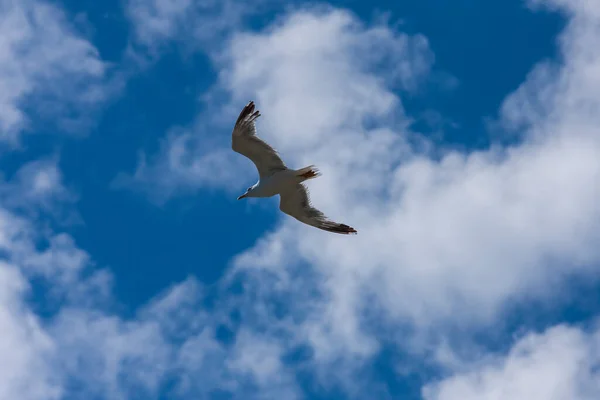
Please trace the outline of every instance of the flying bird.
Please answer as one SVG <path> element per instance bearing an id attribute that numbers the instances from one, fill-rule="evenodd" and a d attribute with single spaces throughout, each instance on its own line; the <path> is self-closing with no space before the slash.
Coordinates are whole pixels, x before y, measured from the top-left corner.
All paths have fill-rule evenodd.
<path id="1" fill-rule="evenodd" d="M 304 223 L 326 231 L 342 234 L 356 234 L 357 230 L 347 225 L 331 221 L 320 211 L 312 206 L 307 188 L 302 182 L 320 176 L 319 170 L 313 165 L 308 166 L 297 170 L 288 168 L 280 157 L 275 149 L 257 136 L 256 131 L 255 120 L 260 116 L 260 112 L 256 110 L 254 102 L 250 101 L 240 113 L 232 132 L 232 149 L 250 159 L 256 166 L 259 176 L 259 181 L 248 189 L 238 200 L 249 197 L 271 197 L 280 194 L 280 210 L 285 213 Z"/>

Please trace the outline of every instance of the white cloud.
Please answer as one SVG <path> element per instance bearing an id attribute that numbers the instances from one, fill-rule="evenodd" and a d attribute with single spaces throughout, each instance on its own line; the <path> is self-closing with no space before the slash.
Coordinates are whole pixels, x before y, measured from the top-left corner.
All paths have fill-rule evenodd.
<path id="1" fill-rule="evenodd" d="M 402 115 L 399 99 L 387 90 L 390 86 L 413 91 L 427 74 L 433 58 L 425 37 L 403 35 L 387 25 L 364 26 L 353 16 L 346 12 L 318 8 L 314 11 L 291 13 L 263 34 L 235 34 L 229 47 L 214 53 L 213 58 L 220 70 L 219 83 L 206 98 L 208 108 L 188 130 L 174 129 L 163 142 L 159 154 L 148 162 L 144 155 L 132 177 L 120 176 L 115 183 L 120 187 L 129 186 L 149 192 L 153 198 L 164 201 L 173 196 L 207 187 L 224 186 L 230 190 L 238 190 L 244 181 L 253 179 L 249 161 L 230 151 L 230 130 L 241 105 L 255 95 L 255 89 L 261 86 L 260 107 L 269 117 L 258 120 L 261 127 L 267 124 L 264 134 L 288 156 L 295 157 L 299 152 L 323 148 L 321 141 L 325 140 L 328 146 L 345 148 L 335 156 L 345 163 L 353 161 L 350 147 L 339 142 L 346 139 L 334 134 L 341 126 L 350 127 L 363 123 L 394 123 L 395 113 Z M 403 139 L 396 137 L 388 127 L 371 130 L 371 140 L 363 140 L 361 132 L 348 132 L 364 146 L 364 152 L 372 155 L 389 146 L 399 153 L 404 151 Z M 211 104 L 223 91 L 233 97 L 233 103 L 220 109 Z M 387 171 L 387 159 L 381 159 L 375 166 Z M 382 72 L 380 77 L 368 72 L 374 69 Z M 283 102 L 278 94 L 290 93 Z M 331 154 L 322 153 L 317 157 L 330 158 Z M 364 175 L 357 169 L 355 178 Z M 401 119 L 398 125 L 407 123 Z"/>
<path id="2" fill-rule="evenodd" d="M 294 382 L 288 373 L 287 369 L 282 360 L 285 350 L 280 342 L 276 338 L 272 338 L 267 335 L 259 334 L 248 329 L 241 329 L 236 334 L 236 340 L 228 365 L 230 369 L 244 376 L 250 376 L 251 380 L 255 381 L 261 392 L 265 394 L 271 392 L 269 397 L 274 398 L 296 398 L 294 391 Z"/>
<path id="3" fill-rule="evenodd" d="M 181 0 L 168 2 L 159 0 L 130 0 L 127 4 L 127 10 L 134 23 L 134 28 L 137 40 L 148 45 L 168 39 L 171 39 L 176 33 L 180 26 L 180 21 L 184 20 L 189 16 L 193 1 L 191 0 Z"/>
<path id="4" fill-rule="evenodd" d="M 177 195 L 191 193 L 201 188 L 213 187 L 221 188 L 223 182 L 243 184 L 244 175 L 239 173 L 243 161 L 234 156 L 230 150 L 216 149 L 206 143 L 200 143 L 198 139 L 187 132 L 181 133 L 171 133 L 161 144 L 160 153 L 148 162 L 145 153 L 140 153 L 138 165 L 133 175 L 121 173 L 114 180 L 111 185 L 114 189 L 125 189 L 134 190 L 147 194 L 152 201 L 157 204 L 162 204 Z"/>
<path id="5" fill-rule="evenodd" d="M 71 205 L 55 162 L 41 160 L 24 165 L 11 180 L 0 182 L 0 192 L 7 195 L 0 200 L 0 317 L 0 330 L 4 333 L 0 350 L 0 399 L 59 399 L 72 394 L 80 388 L 84 395 L 100 392 L 114 399 L 128 388 L 153 390 L 159 382 L 161 356 L 170 349 L 163 342 L 157 324 L 152 322 L 127 322 L 118 317 L 103 313 L 99 307 L 106 305 L 109 281 L 101 270 L 91 270 L 91 262 L 87 253 L 77 247 L 72 237 L 64 233 L 54 233 L 48 227 L 48 213 L 30 212 L 23 214 L 21 209 L 47 211 L 48 203 L 55 209 Z M 126 367 L 128 378 L 123 382 L 119 375 Z M 38 296 L 43 297 L 44 302 L 30 301 Z M 45 320 L 39 316 L 40 311 L 46 314 Z M 155 351 L 147 351 L 152 344 Z"/>
<path id="6" fill-rule="evenodd" d="M 220 324 L 228 324 L 228 304 L 210 314 L 204 309 L 205 292 L 196 280 L 191 278 L 165 291 L 128 318 L 122 317 L 111 291 L 111 275 L 106 271 L 95 267 L 89 255 L 77 246 L 72 237 L 65 233 L 55 233 L 48 227 L 52 213 L 21 213 L 20 209 L 43 209 L 44 203 L 31 190 L 58 207 L 73 207 L 70 203 L 60 203 L 64 187 L 58 170 L 50 180 L 44 173 L 51 164 L 42 160 L 26 165 L 9 180 L 0 183 L 0 192 L 12 191 L 9 203 L 0 198 L 0 328 L 3 338 L 0 348 L 0 399 L 32 399 L 95 398 L 126 399 L 136 395 L 155 398 L 168 389 L 175 398 L 207 398 L 214 392 L 246 394 L 246 398 L 292 398 L 295 394 L 293 375 L 283 369 L 281 359 L 284 348 L 249 328 L 229 345 L 217 340 L 216 333 Z M 41 175 L 41 189 L 35 185 Z"/>
<path id="7" fill-rule="evenodd" d="M 131 398 L 133 394 L 144 395 L 154 398 L 162 384 L 169 366 L 171 346 L 161 333 L 159 325 L 152 321 L 124 321 L 120 317 L 91 310 L 65 307 L 53 322 L 50 331 L 61 356 L 53 360 L 53 364 L 60 372 L 63 385 L 75 383 L 74 387 L 79 389 L 72 390 L 69 394 L 84 397 L 98 395 L 104 398 L 119 399 Z"/>
<path id="8" fill-rule="evenodd" d="M 25 130 L 31 130 L 33 121 L 51 117 L 59 119 L 59 129 L 71 131 L 88 122 L 82 111 L 89 113 L 96 104 L 103 101 L 111 89 L 106 83 L 108 66 L 101 60 L 97 50 L 91 43 L 75 32 L 68 22 L 62 10 L 47 2 L 35 0 L 1 0 L 0 5 L 1 12 L 0 17 L 0 141 L 15 145 L 19 143 L 20 134 Z"/>
<path id="9" fill-rule="evenodd" d="M 503 105 L 503 117 L 523 132 L 521 144 L 465 154 L 436 148 L 426 155 L 408 145 L 410 133 L 397 90 L 414 90 L 430 67 L 431 57 L 424 38 L 405 36 L 384 25 L 365 27 L 344 11 L 312 10 L 290 15 L 262 33 L 237 35 L 216 59 L 222 70 L 218 89 L 227 91 L 233 100 L 222 115 L 231 116 L 252 96 L 263 112 L 259 128 L 292 165 L 319 164 L 325 175 L 311 183 L 315 203 L 333 217 L 355 225 L 360 234 L 353 238 L 331 236 L 288 219 L 235 260 L 236 269 L 220 283 L 218 291 L 240 278 L 244 289 L 240 298 L 225 292 L 211 311 L 203 305 L 204 291 L 192 277 L 160 295 L 128 319 L 115 312 L 107 275 L 84 276 L 91 270 L 90 257 L 67 235 L 38 229 L 40 222 L 14 209 L 19 199 L 3 202 L 0 213 L 0 329 L 7 337 L 0 361 L 0 397 L 17 398 L 107 397 L 125 399 L 138 392 L 152 397 L 168 386 L 172 397 L 206 398 L 215 393 L 244 393 L 245 398 L 291 398 L 299 395 L 294 369 L 283 361 L 296 346 L 307 345 L 313 353 L 303 367 L 327 380 L 326 388 L 342 382 L 357 398 L 363 381 L 358 378 L 365 359 L 376 352 L 387 327 L 410 327 L 425 343 L 431 327 L 441 336 L 450 325 L 464 329 L 495 322 L 507 304 L 548 298 L 563 289 L 562 278 L 571 275 L 594 279 L 597 275 L 600 205 L 600 138 L 597 134 L 598 49 L 597 19 L 576 19 L 561 38 L 565 65 L 553 67 L 549 75 L 537 72 Z M 427 399 L 493 398 L 499 387 L 507 388 L 510 398 L 597 398 L 598 333 L 563 327 L 521 339 L 507 356 L 487 356 L 479 363 L 452 362 L 459 372 L 443 381 L 426 386 Z M 218 143 L 192 150 L 184 145 L 189 136 L 176 134 L 166 142 L 157 164 L 142 165 L 134 179 L 149 181 L 160 170 L 153 165 L 167 165 L 178 184 L 161 186 L 176 193 L 181 185 L 190 189 L 219 184 L 202 169 L 226 161 L 230 132 Z M 60 198 L 64 188 L 57 169 L 51 163 L 31 165 L 0 186 L 37 209 Z M 43 321 L 28 304 L 30 276 L 50 284 L 63 296 Z M 230 342 L 218 340 L 217 331 L 224 326 L 236 331 Z M 418 342 L 409 336 L 393 338 L 399 346 L 412 347 Z M 538 374 L 557 383 L 552 392 L 539 383 Z M 382 51 L 370 51 L 376 42 Z M 392 50 L 399 58 L 386 58 Z M 275 304 L 287 312 L 273 311 Z M 240 316 L 233 322 L 232 309 Z"/>
<path id="10" fill-rule="evenodd" d="M 225 0 L 126 0 L 126 13 L 133 26 L 133 44 L 142 46 L 145 51 L 152 57 L 158 56 L 161 50 L 174 43 L 181 45 L 185 48 L 195 50 L 198 46 L 209 47 L 214 45 L 215 41 L 219 42 L 237 28 L 243 22 L 244 18 L 261 10 L 268 1 L 260 0 L 249 3 Z"/>
<path id="11" fill-rule="evenodd" d="M 37 207 L 47 211 L 47 204 L 53 204 L 65 195 L 66 191 L 61 182 L 60 174 L 48 160 L 40 160 L 23 166 L 10 181 L 0 182 L 0 191 L 3 195 L 0 199 L 0 294 L 0 328 L 4 338 L 0 347 L 0 399 L 20 398 L 25 399 L 60 399 L 64 393 L 59 376 L 52 366 L 52 361 L 59 357 L 55 340 L 46 330 L 36 311 L 32 309 L 29 301 L 36 289 L 29 282 L 35 278 L 47 279 L 53 289 L 50 293 L 63 292 L 87 261 L 87 254 L 73 246 L 72 239 L 64 234 L 54 235 L 43 230 L 41 225 L 23 215 L 18 215 L 20 210 L 24 209 L 29 211 Z M 38 250 L 45 241 L 49 245 L 45 250 Z M 47 297 L 46 301 L 49 306 L 52 300 Z"/>
<path id="12" fill-rule="evenodd" d="M 58 167 L 58 157 L 35 160 L 23 165 L 10 180 L 3 183 L 0 187 L 0 197 L 4 205 L 31 214 L 42 212 L 50 213 L 59 218 L 65 223 L 79 222 L 77 214 L 71 210 L 63 210 L 66 203 L 74 203 L 77 199 L 77 195 L 64 185 L 62 175 Z"/>
<path id="13" fill-rule="evenodd" d="M 223 66 L 222 81 L 237 101 L 254 97 L 264 117 L 259 127 L 262 136 L 274 144 L 293 167 L 315 162 L 325 175 L 311 183 L 314 202 L 337 219 L 348 222 L 359 230 L 359 236 L 349 239 L 325 234 L 284 218 L 284 226 L 236 262 L 240 269 L 257 263 L 280 271 L 290 267 L 290 260 L 297 257 L 320 272 L 325 301 L 304 325 L 318 350 L 328 354 L 332 348 L 353 349 L 359 353 L 370 348 L 363 339 L 371 334 L 361 321 L 376 309 L 384 312 L 387 323 L 421 327 L 476 326 L 493 322 L 508 304 L 530 299 L 545 299 L 566 288 L 560 284 L 565 276 L 597 277 L 600 206 L 596 200 L 600 194 L 600 138 L 597 134 L 598 116 L 597 84 L 599 36 L 593 34 L 599 21 L 593 19 L 583 26 L 578 18 L 560 38 L 565 62 L 549 80 L 537 72 L 504 104 L 505 118 L 526 120 L 522 142 L 512 147 L 465 153 L 436 148 L 439 160 L 407 149 L 403 142 L 410 133 L 403 129 L 399 98 L 377 75 L 357 62 L 369 56 L 343 46 L 349 41 L 335 29 L 346 16 L 334 13 L 327 16 L 301 15 L 261 34 L 239 36 L 233 42 Z M 543 99 L 542 107 L 536 106 L 535 98 Z M 368 34 L 353 30 L 359 38 Z M 530 110 L 539 112 L 533 119 Z"/>
<path id="14" fill-rule="evenodd" d="M 597 133 L 600 55 L 595 14 L 586 12 L 585 3 L 560 38 L 563 64 L 538 66 L 518 91 L 508 97 L 502 108 L 502 119 L 521 130 L 521 143 L 466 153 L 435 147 L 406 128 L 410 119 L 403 113 L 399 88 L 410 91 L 429 71 L 431 59 L 425 38 L 405 36 L 386 26 L 364 27 L 346 12 L 330 9 L 295 12 L 259 33 L 238 34 L 215 60 L 220 68 L 219 88 L 232 97 L 224 112 L 233 118 L 247 99 L 255 99 L 263 115 L 259 121 L 261 135 L 275 146 L 293 168 L 316 163 L 325 174 L 311 184 L 314 203 L 332 217 L 356 226 L 360 235 L 350 238 L 327 235 L 283 216 L 283 224 L 235 261 L 238 269 L 267 269 L 278 276 L 284 299 L 303 303 L 297 308 L 306 313 L 292 329 L 298 340 L 307 340 L 322 360 L 373 354 L 377 349 L 377 334 L 364 322 L 376 311 L 386 326 L 410 326 L 422 335 L 433 329 L 484 327 L 494 322 L 509 306 L 527 300 L 545 301 L 566 288 L 562 283 L 565 277 L 597 279 L 600 253 L 596 244 L 600 238 L 600 137 Z M 186 166 L 203 165 L 208 156 L 226 157 L 210 150 L 185 153 Z M 192 187 L 216 185 L 190 167 L 187 184 Z M 157 162 L 162 168 L 152 171 L 160 182 L 182 174 L 168 169 L 169 163 Z M 288 276 L 297 277 L 299 265 L 318 277 L 299 283 Z M 415 137 L 425 143 L 426 153 L 407 144 Z M 223 150 L 229 146 L 229 132 L 223 129 Z M 381 54 L 398 54 L 391 62 Z M 316 298 L 301 294 L 317 292 Z M 403 346 L 415 344 L 407 339 Z M 230 180 L 223 184 L 230 190 Z"/>
<path id="15" fill-rule="evenodd" d="M 0 260 L 0 328 L 3 338 L 0 344 L 0 352 L 2 356 L 0 362 L 0 399 L 10 399 L 17 398 L 27 400 L 42 399 L 57 399 L 61 397 L 62 391 L 52 370 L 49 366 L 48 361 L 54 354 L 55 348 L 51 339 L 42 328 L 36 315 L 30 311 L 24 303 L 23 298 L 28 292 L 29 286 L 27 281 L 15 266 Z"/>
<path id="16" fill-rule="evenodd" d="M 518 341 L 506 356 L 494 356 L 472 366 L 471 370 L 463 372 L 436 383 L 429 384 L 423 390 L 424 400 L 499 400 L 503 399 L 526 400 L 532 399 L 547 400 L 592 400 L 600 397 L 600 374 L 597 367 L 600 363 L 600 331 L 586 332 L 577 328 L 565 326 L 557 326 L 541 334 L 530 334 Z"/>

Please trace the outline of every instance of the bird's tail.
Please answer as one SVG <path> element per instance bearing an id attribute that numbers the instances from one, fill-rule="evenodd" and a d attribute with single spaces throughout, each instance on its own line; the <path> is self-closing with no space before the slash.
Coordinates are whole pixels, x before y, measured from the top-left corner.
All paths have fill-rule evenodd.
<path id="1" fill-rule="evenodd" d="M 320 171 L 313 165 L 311 165 L 306 167 L 296 170 L 296 176 L 300 178 L 302 183 L 303 180 L 313 179 L 321 175 Z"/>

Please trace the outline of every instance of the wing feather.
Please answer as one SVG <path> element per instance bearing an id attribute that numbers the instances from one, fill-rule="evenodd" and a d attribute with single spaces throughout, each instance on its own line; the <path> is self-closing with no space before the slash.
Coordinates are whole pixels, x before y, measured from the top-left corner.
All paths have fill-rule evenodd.
<path id="1" fill-rule="evenodd" d="M 280 210 L 302 222 L 320 229 L 335 233 L 343 234 L 358 233 L 355 229 L 345 224 L 337 223 L 330 220 L 319 210 L 314 207 L 311 202 L 308 190 L 303 184 L 299 183 L 280 193 Z"/>
<path id="2" fill-rule="evenodd" d="M 256 110 L 254 102 L 250 101 L 240 113 L 232 132 L 232 149 L 250 159 L 255 165 L 261 178 L 269 176 L 278 171 L 286 170 L 287 168 L 285 164 L 275 149 L 257 136 L 256 131 L 255 120 L 260 116 L 260 112 Z"/>

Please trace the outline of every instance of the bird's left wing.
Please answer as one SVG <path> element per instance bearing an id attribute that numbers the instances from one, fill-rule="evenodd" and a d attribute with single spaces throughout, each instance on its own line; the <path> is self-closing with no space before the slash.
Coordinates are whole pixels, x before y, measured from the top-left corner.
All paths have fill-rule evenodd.
<path id="1" fill-rule="evenodd" d="M 261 178 L 269 176 L 278 171 L 286 170 L 287 167 L 274 148 L 261 139 L 256 134 L 255 120 L 260 116 L 260 112 L 255 110 L 255 103 L 251 100 L 240 113 L 232 132 L 232 149 L 250 159 L 255 165 Z"/>
<path id="2" fill-rule="evenodd" d="M 289 215 L 304 223 L 333 233 L 345 234 L 358 233 L 355 229 L 347 225 L 331 221 L 320 211 L 312 206 L 307 188 L 303 184 L 299 183 L 290 187 L 280 193 L 280 210 Z"/>

